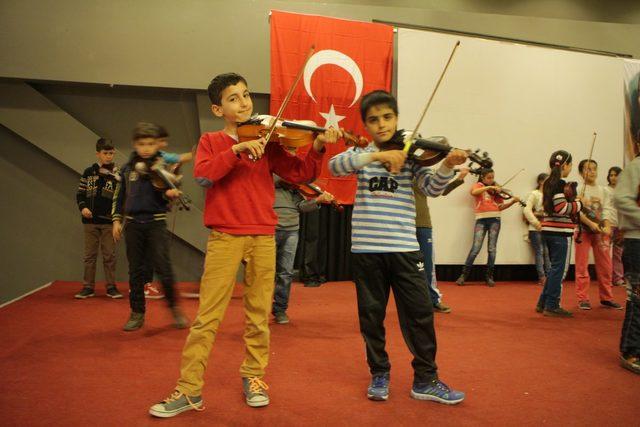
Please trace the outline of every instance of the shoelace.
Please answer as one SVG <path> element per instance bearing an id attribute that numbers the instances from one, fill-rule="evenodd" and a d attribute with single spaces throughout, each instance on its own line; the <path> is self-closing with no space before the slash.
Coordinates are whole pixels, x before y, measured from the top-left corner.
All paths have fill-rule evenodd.
<path id="1" fill-rule="evenodd" d="M 172 394 L 163 401 L 163 403 L 168 403 L 173 402 L 179 399 L 179 398 L 184 394 L 178 391 L 176 389 Z M 195 410 L 198 411 L 202 411 L 205 409 L 204 406 L 198 407 L 195 405 L 187 395 L 184 395 L 185 399 L 186 399 L 188 404 Z"/>
<path id="2" fill-rule="evenodd" d="M 435 380 L 433 384 L 438 389 L 447 393 L 449 393 L 451 390 L 446 384 L 441 381 L 437 380 Z"/>
<path id="3" fill-rule="evenodd" d="M 268 385 L 259 378 L 257 377 L 250 377 L 249 379 L 248 377 L 249 385 L 249 390 L 251 393 L 262 394 L 264 390 L 268 390 Z"/>
<path id="4" fill-rule="evenodd" d="M 386 382 L 387 382 L 386 378 L 382 376 L 378 376 L 373 378 L 373 387 L 376 388 L 382 387 L 386 386 Z"/>

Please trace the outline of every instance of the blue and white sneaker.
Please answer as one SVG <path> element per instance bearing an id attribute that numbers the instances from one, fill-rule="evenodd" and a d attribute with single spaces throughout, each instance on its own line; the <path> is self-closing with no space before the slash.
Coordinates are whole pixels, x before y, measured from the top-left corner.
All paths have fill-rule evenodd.
<path id="1" fill-rule="evenodd" d="M 411 397 L 420 400 L 427 400 L 450 405 L 458 404 L 464 400 L 465 393 L 453 390 L 441 381 L 436 379 L 429 383 L 414 383 L 411 392 Z"/>
<path id="2" fill-rule="evenodd" d="M 387 401 L 389 394 L 389 389 L 390 377 L 388 372 L 386 373 L 373 375 L 371 382 L 367 390 L 367 396 L 370 400 L 379 401 Z"/>

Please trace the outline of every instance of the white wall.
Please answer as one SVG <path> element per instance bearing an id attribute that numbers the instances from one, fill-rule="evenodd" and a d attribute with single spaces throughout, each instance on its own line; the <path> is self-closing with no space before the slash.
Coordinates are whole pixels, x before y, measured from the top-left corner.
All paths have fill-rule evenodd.
<path id="1" fill-rule="evenodd" d="M 600 165 L 600 184 L 606 183 L 606 171 L 610 166 L 622 164 L 623 148 L 623 127 L 622 61 L 618 59 L 423 31 L 399 29 L 398 38 L 398 93 L 401 127 L 413 129 L 457 39 L 462 42 L 420 129 L 422 136 L 446 135 L 452 145 L 461 148 L 479 148 L 489 152 L 495 164 L 496 180 L 502 182 L 522 167 L 527 169 L 507 187 L 523 197 L 534 187 L 536 174 L 548 170 L 548 158 L 555 149 L 566 149 L 574 155 L 574 171 L 569 179 L 577 180 L 577 162 L 588 157 L 593 132 L 597 130 L 598 136 L 593 157 Z M 462 264 L 471 245 L 473 224 L 473 200 L 468 190 L 476 178 L 470 175 L 466 184 L 445 198 L 429 200 L 435 232 L 436 251 L 439 264 Z M 504 213 L 498 248 L 497 264 L 526 264 L 532 262 L 531 251 L 522 237 L 525 230 L 521 217 L 521 208 L 514 206 Z M 486 248 L 476 262 L 481 264 L 486 258 Z"/>

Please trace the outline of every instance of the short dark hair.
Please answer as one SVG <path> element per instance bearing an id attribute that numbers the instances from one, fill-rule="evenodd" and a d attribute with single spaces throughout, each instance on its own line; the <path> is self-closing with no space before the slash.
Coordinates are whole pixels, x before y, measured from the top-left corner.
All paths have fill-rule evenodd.
<path id="1" fill-rule="evenodd" d="M 207 89 L 208 95 L 212 104 L 215 105 L 221 105 L 221 97 L 222 93 L 227 87 L 238 84 L 239 82 L 243 82 L 244 84 L 248 86 L 246 79 L 240 75 L 235 73 L 226 73 L 215 76 L 211 81 Z"/>
<path id="2" fill-rule="evenodd" d="M 96 152 L 99 152 L 105 150 L 114 150 L 115 148 L 111 139 L 105 138 L 99 138 L 96 143 Z"/>
<path id="3" fill-rule="evenodd" d="M 596 165 L 596 169 L 598 165 L 598 164 L 595 160 L 591 159 L 592 160 L 584 159 L 580 161 L 578 167 L 579 173 L 583 173 L 583 170 L 586 164 L 588 163 L 592 163 Z"/>
<path id="4" fill-rule="evenodd" d="M 614 172 L 615 172 L 617 176 L 618 174 L 619 176 L 622 171 L 622 169 L 621 168 L 617 166 L 612 166 L 608 171 L 607 176 L 607 180 L 609 184 L 611 183 L 610 178 L 611 173 Z"/>
<path id="5" fill-rule="evenodd" d="M 375 90 L 364 95 L 361 101 L 360 106 L 360 112 L 362 121 L 365 122 L 367 113 L 370 108 L 374 106 L 383 105 L 388 106 L 398 116 L 398 106 L 397 101 L 393 95 L 386 91 L 382 90 Z"/>
<path id="6" fill-rule="evenodd" d="M 549 177 L 549 174 L 547 173 L 539 173 L 536 180 L 537 186 L 538 186 Z"/>
<path id="7" fill-rule="evenodd" d="M 494 173 L 494 170 L 491 168 L 481 168 L 478 174 L 478 182 L 481 182 L 484 177 L 490 173 Z"/>
<path id="8" fill-rule="evenodd" d="M 159 134 L 158 138 L 168 138 L 169 136 L 169 134 L 167 130 L 164 126 L 160 125 L 158 125 L 159 129 Z"/>
<path id="9" fill-rule="evenodd" d="M 139 139 L 150 138 L 161 138 L 162 130 L 161 126 L 153 123 L 143 122 L 138 122 L 132 133 L 132 138 L 134 142 Z"/>

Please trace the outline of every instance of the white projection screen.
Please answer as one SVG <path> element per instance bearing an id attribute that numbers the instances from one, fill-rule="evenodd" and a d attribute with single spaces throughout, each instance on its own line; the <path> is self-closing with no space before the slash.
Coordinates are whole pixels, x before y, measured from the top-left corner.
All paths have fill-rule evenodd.
<path id="1" fill-rule="evenodd" d="M 526 169 L 506 187 L 524 198 L 534 187 L 536 174 L 548 171 L 548 158 L 555 149 L 567 149 L 574 157 L 574 168 L 569 179 L 578 181 L 577 162 L 588 157 L 593 131 L 598 133 L 593 157 L 599 164 L 599 184 L 606 184 L 606 171 L 613 165 L 623 166 L 623 61 L 616 58 L 418 30 L 398 29 L 397 89 L 401 128 L 413 130 L 457 39 L 461 42 L 445 77 L 419 130 L 422 136 L 445 135 L 454 147 L 487 150 L 494 161 L 497 182 L 502 183 L 521 168 Z M 447 196 L 429 200 L 434 230 L 436 264 L 463 264 L 471 245 L 474 219 L 473 201 L 468 191 L 477 178 L 469 174 L 464 185 Z M 533 254 L 523 236 L 527 230 L 522 220 L 522 208 L 516 205 L 502 213 L 502 225 L 498 243 L 497 264 L 533 264 Z M 486 239 L 482 251 L 475 264 L 486 263 Z"/>

